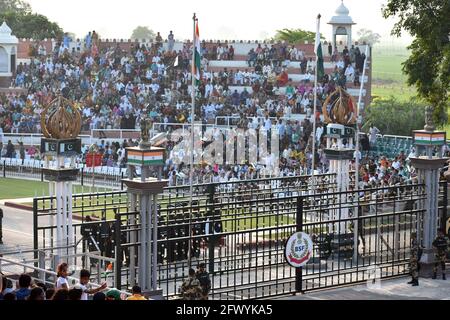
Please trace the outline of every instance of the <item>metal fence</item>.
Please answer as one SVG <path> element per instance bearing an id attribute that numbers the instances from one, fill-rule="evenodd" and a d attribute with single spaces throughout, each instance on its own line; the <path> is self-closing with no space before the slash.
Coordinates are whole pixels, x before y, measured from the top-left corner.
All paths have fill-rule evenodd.
<path id="1" fill-rule="evenodd" d="M 121 180 L 126 176 L 126 169 L 103 166 L 94 168 L 94 169 L 86 167 L 82 164 L 76 164 L 79 171 L 76 183 L 80 185 L 89 187 L 92 186 L 114 189 L 119 189 L 123 190 L 123 185 Z M 44 181 L 44 174 L 42 169 L 44 165 L 44 162 L 40 160 L 24 160 L 12 158 L 2 158 L 0 161 L 0 176 L 4 178 L 27 179 L 40 181 Z"/>
<path id="2" fill-rule="evenodd" d="M 408 273 L 410 233 L 421 229 L 423 202 L 426 197 L 424 185 L 412 184 L 344 192 L 336 192 L 333 174 L 317 177 L 320 186 L 311 191 L 312 182 L 310 176 L 210 184 L 194 186 L 192 206 L 189 200 L 189 187 L 167 187 L 158 198 L 158 241 L 157 246 L 158 284 L 167 299 L 179 298 L 179 289 L 189 267 L 205 261 L 212 280 L 211 299 L 250 299 L 302 292 L 361 282 L 372 278 L 374 269 L 383 278 L 402 276 Z M 119 288 L 128 289 L 136 283 L 130 277 L 130 268 L 135 268 L 139 243 L 140 218 L 138 212 L 130 208 L 126 192 L 106 193 L 74 196 L 74 215 L 80 216 L 80 222 L 74 224 L 76 241 L 83 252 L 100 252 L 99 256 L 114 260 L 114 282 Z M 54 247 L 54 197 L 34 199 L 35 249 Z M 291 268 L 285 261 L 284 248 L 287 238 L 296 231 L 303 231 L 313 236 L 314 252 L 309 264 L 301 269 Z M 442 182 L 439 193 L 440 210 L 447 211 L 447 184 Z M 104 273 L 105 266 L 91 261 L 79 261 L 83 266 L 93 268 L 93 274 Z M 94 217 L 94 221 L 86 221 L 86 215 Z"/>

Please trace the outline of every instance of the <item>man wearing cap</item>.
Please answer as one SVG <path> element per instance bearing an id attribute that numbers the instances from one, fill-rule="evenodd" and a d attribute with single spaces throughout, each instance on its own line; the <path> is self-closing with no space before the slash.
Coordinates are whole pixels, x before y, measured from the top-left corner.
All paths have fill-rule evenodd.
<path id="1" fill-rule="evenodd" d="M 112 289 L 108 291 L 106 295 L 106 300 L 122 300 L 121 297 L 120 291 L 119 291 L 116 289 Z"/>
<path id="2" fill-rule="evenodd" d="M 448 246 L 448 240 L 446 236 L 445 235 L 443 230 L 439 229 L 437 237 L 434 240 L 432 244 L 436 251 L 435 256 L 435 264 L 433 270 L 433 275 L 432 279 L 436 279 L 437 277 L 437 272 L 439 264 L 441 265 L 442 273 L 442 280 L 446 280 L 445 268 L 446 254 L 447 256 Z"/>
<path id="3" fill-rule="evenodd" d="M 407 284 L 411 284 L 413 286 L 418 286 L 419 284 L 418 280 L 419 276 L 418 269 L 419 269 L 419 265 L 418 264 L 420 259 L 419 254 L 419 246 L 417 240 L 417 236 L 415 232 L 414 231 L 411 235 L 411 242 L 410 263 L 410 271 L 412 278 L 412 280 Z"/>

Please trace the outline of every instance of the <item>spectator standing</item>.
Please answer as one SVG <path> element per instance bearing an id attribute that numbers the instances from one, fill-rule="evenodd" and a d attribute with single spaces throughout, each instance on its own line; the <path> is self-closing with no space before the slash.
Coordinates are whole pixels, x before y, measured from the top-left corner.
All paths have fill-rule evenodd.
<path id="1" fill-rule="evenodd" d="M 371 146 L 375 145 L 377 138 L 377 134 L 381 133 L 380 132 L 380 130 L 376 127 L 371 125 L 369 131 L 370 139 L 369 141 Z"/>
<path id="2" fill-rule="evenodd" d="M 57 274 L 56 289 L 62 289 L 69 290 L 69 284 L 67 280 L 68 270 L 68 264 L 66 263 L 62 263 L 57 266 Z"/>
<path id="3" fill-rule="evenodd" d="M 13 158 L 15 149 L 13 144 L 12 144 L 11 140 L 8 140 L 8 143 L 6 147 L 6 153 L 5 157 L 8 158 Z"/>
<path id="4" fill-rule="evenodd" d="M 174 35 L 172 31 L 171 30 L 168 36 L 168 50 L 169 52 L 173 51 L 174 45 L 175 44 Z"/>
<path id="5" fill-rule="evenodd" d="M 82 269 L 80 272 L 79 279 L 79 283 L 76 287 L 80 289 L 82 293 L 81 295 L 81 299 L 79 300 L 88 300 L 88 295 L 93 294 L 94 294 L 103 290 L 106 289 L 107 285 L 108 284 L 104 283 L 99 287 L 95 289 L 90 289 L 89 287 L 90 273 L 87 269 Z"/>

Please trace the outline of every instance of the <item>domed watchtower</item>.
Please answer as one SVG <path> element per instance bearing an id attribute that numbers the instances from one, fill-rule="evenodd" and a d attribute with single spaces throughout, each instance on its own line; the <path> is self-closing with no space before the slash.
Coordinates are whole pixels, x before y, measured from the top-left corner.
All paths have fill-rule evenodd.
<path id="1" fill-rule="evenodd" d="M 335 14 L 328 23 L 332 26 L 332 41 L 333 49 L 336 45 L 336 36 L 341 35 L 347 36 L 347 41 L 345 45 L 350 49 L 352 42 L 352 25 L 356 24 L 349 15 L 349 10 L 344 4 L 342 0 L 341 5 L 336 9 Z"/>

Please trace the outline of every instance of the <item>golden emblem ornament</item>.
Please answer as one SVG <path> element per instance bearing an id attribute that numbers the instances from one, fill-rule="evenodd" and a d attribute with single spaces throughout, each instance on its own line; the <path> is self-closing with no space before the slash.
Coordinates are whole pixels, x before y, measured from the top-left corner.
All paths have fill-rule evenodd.
<path id="1" fill-rule="evenodd" d="M 73 139 L 77 137 L 81 130 L 81 117 L 78 106 L 76 104 L 60 95 L 58 95 L 55 99 L 48 104 L 43 110 L 41 114 L 41 128 L 43 134 L 46 138 L 59 139 Z"/>
<path id="2" fill-rule="evenodd" d="M 335 91 L 328 96 L 323 105 L 322 110 L 324 117 L 324 122 L 328 124 L 329 123 L 335 123 L 345 125 L 352 125 L 356 123 L 356 103 L 353 97 L 348 93 L 341 87 L 338 87 Z"/>

